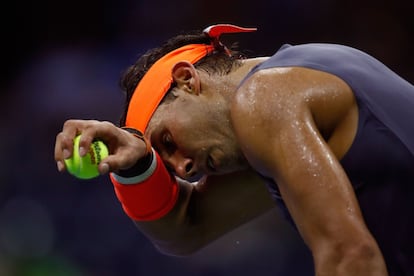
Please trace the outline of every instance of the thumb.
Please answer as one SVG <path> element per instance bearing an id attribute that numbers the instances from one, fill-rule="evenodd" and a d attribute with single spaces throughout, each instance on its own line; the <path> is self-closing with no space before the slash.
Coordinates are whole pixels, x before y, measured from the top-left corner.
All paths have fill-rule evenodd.
<path id="1" fill-rule="evenodd" d="M 98 170 L 101 175 L 104 175 L 110 172 L 111 170 L 111 166 L 109 161 L 108 163 L 108 158 L 110 162 L 111 161 L 109 157 L 106 157 L 106 158 L 102 160 L 98 167 Z"/>
<path id="2" fill-rule="evenodd" d="M 110 172 L 117 172 L 120 170 L 124 170 L 129 168 L 133 166 L 137 161 L 132 154 L 128 154 L 121 152 L 123 151 L 118 151 L 116 154 L 112 154 L 103 159 L 99 165 L 98 169 L 101 175 L 102 174 L 106 174 Z"/>

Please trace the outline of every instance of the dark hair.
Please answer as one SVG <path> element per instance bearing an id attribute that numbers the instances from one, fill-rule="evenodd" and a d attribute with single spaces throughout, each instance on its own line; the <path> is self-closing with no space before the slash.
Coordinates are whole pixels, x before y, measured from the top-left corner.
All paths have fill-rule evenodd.
<path id="1" fill-rule="evenodd" d="M 155 48 L 149 50 L 139 58 L 134 64 L 127 68 L 120 81 L 120 85 L 126 96 L 123 113 L 120 119 L 120 124 L 122 127 L 125 123 L 128 106 L 135 89 L 139 82 L 151 66 L 159 59 L 170 52 L 185 45 L 192 44 L 211 44 L 212 42 L 210 38 L 201 31 L 192 31 L 188 33 L 178 35 L 166 41 L 162 46 Z M 230 55 L 227 53 L 225 48 L 221 45 L 217 45 L 214 52 L 203 58 L 194 65 L 197 69 L 205 71 L 208 73 L 227 74 L 234 68 L 240 66 L 240 59 L 244 58 L 244 55 L 235 50 L 235 43 L 230 49 Z M 170 87 L 173 88 L 174 84 Z"/>

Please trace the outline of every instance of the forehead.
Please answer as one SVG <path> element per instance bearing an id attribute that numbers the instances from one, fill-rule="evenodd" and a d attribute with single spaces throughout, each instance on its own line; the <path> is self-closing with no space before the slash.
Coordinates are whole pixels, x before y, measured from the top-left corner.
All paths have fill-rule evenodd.
<path id="1" fill-rule="evenodd" d="M 158 107 L 152 116 L 145 131 L 145 135 L 150 136 L 156 131 L 156 130 L 161 128 L 163 113 L 163 105 L 162 105 Z"/>

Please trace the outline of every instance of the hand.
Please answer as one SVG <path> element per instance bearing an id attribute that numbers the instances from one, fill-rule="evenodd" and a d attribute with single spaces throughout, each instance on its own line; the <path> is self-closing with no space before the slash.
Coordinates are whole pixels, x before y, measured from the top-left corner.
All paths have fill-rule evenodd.
<path id="1" fill-rule="evenodd" d="M 77 135 L 81 134 L 79 145 L 79 154 L 82 156 L 86 155 L 87 151 L 95 138 L 101 140 L 108 146 L 109 152 L 109 156 L 103 159 L 99 165 L 98 169 L 101 174 L 105 174 L 109 172 L 115 172 L 122 169 L 127 169 L 134 165 L 140 158 L 144 157 L 147 152 L 145 143 L 130 133 L 120 128 L 109 122 L 105 122 L 93 120 L 69 120 L 64 123 L 62 131 L 56 136 L 55 151 L 55 159 L 57 163 L 58 170 L 61 172 L 65 171 L 65 166 L 64 159 L 71 158 L 73 151 L 73 140 Z"/>

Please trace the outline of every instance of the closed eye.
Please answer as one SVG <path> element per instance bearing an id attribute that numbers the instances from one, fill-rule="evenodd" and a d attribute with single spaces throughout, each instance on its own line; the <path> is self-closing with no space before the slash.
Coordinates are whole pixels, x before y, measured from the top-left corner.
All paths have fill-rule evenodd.
<path id="1" fill-rule="evenodd" d="M 176 149 L 176 146 L 170 133 L 169 132 L 165 132 L 162 136 L 162 137 L 161 141 L 166 151 L 170 154 L 174 153 Z"/>
<path id="2" fill-rule="evenodd" d="M 215 172 L 216 170 L 216 169 L 213 158 L 212 159 L 211 155 L 209 155 L 206 162 L 207 167 L 211 172 Z"/>

